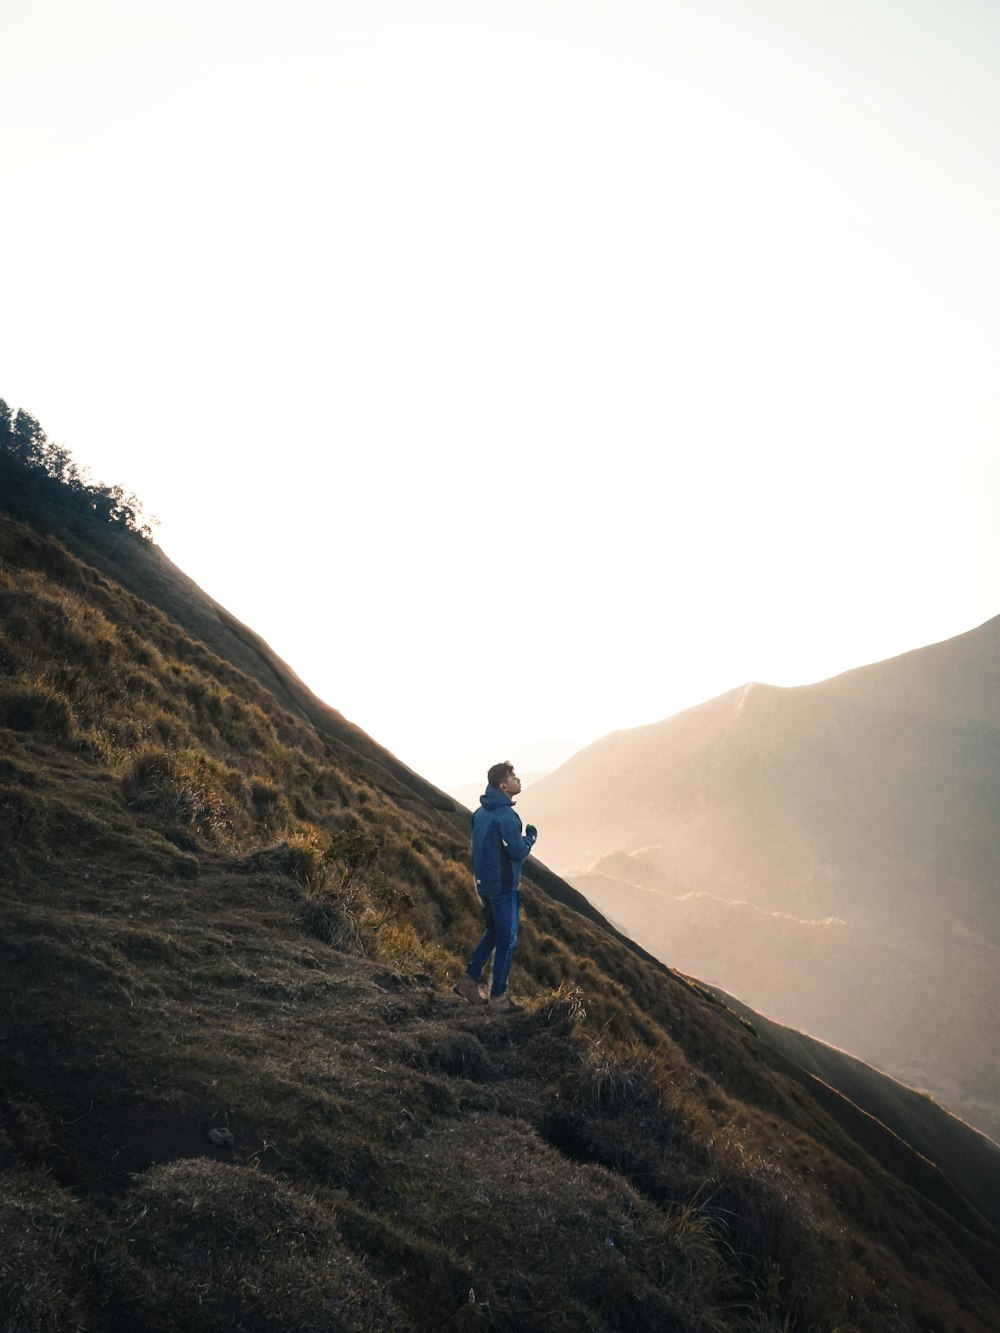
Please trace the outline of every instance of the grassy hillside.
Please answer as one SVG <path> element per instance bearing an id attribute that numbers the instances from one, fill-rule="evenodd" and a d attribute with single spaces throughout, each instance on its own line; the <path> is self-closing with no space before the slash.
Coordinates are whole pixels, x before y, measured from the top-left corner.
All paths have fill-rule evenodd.
<path id="1" fill-rule="evenodd" d="M 0 1326 L 6 1330 L 438 1329 L 553 1330 L 990 1330 L 1000 1321 L 1000 1155 L 987 1145 L 984 1169 L 957 1173 L 953 1165 L 984 1143 L 955 1121 L 947 1170 L 826 1084 L 755 1031 L 750 1019 L 625 944 L 544 867 L 529 863 L 524 931 L 512 981 L 528 1008 L 507 1020 L 467 1007 L 449 992 L 479 925 L 467 867 L 466 818 L 367 739 L 280 675 L 274 691 L 122 584 L 139 580 L 123 546 L 121 581 L 80 560 L 40 531 L 0 517 L 0 1225 Z"/>
<path id="2" fill-rule="evenodd" d="M 532 814 L 547 831 L 546 855 L 598 908 L 657 955 L 708 980 L 776 1018 L 843 1046 L 910 1083 L 922 1086 L 986 1132 L 1000 1138 L 1000 1065 L 991 1016 L 997 1004 L 1000 903 L 995 890 L 1000 838 L 996 814 L 1000 797 L 1000 618 L 958 638 L 816 685 L 791 690 L 750 685 L 654 725 L 605 737 L 532 788 Z"/>

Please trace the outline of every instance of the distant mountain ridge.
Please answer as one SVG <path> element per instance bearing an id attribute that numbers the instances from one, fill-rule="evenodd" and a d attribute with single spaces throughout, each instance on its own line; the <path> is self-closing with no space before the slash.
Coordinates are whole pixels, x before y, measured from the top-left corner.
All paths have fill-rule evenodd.
<path id="1" fill-rule="evenodd" d="M 987 1132 L 1000 1136 L 1000 1066 L 989 1016 L 998 1002 L 1000 947 L 1000 617 L 958 637 L 812 685 L 789 689 L 750 684 L 658 723 L 604 737 L 532 788 L 532 817 L 544 830 L 548 860 L 623 929 L 665 961 L 716 983 L 762 1012 L 855 1052 L 911 1083 L 922 1084 Z"/>
<path id="2" fill-rule="evenodd" d="M 1000 615 L 962 634 L 868 666 L 853 669 L 808 688 L 861 702 L 942 719 L 995 725 L 1000 715 L 1000 677 L 997 670 L 1000 659 Z"/>

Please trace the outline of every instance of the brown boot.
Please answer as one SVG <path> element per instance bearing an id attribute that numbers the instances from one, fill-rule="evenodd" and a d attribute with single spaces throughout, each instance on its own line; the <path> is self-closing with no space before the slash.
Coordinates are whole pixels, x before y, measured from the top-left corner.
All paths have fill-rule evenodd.
<path id="1" fill-rule="evenodd" d="M 520 1012 L 524 1006 L 514 1003 L 506 992 L 497 996 L 491 996 L 489 1000 L 489 1007 L 491 1011 L 499 1013 L 511 1013 Z"/>
<path id="2" fill-rule="evenodd" d="M 466 973 L 453 988 L 454 993 L 473 1004 L 482 1004 L 485 998 L 480 989 L 480 985 Z"/>

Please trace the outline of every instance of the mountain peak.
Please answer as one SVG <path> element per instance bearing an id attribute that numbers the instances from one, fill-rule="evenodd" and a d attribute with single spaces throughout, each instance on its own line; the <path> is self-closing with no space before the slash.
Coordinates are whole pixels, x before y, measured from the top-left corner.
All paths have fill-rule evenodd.
<path id="1" fill-rule="evenodd" d="M 787 689 L 751 683 L 656 724 L 607 738 L 546 779 L 533 794 L 531 817 L 544 831 L 550 861 L 621 926 L 665 961 L 710 978 L 758 1009 L 809 1030 L 905 1078 L 915 1077 L 986 1132 L 1000 1137 L 1000 1081 L 992 1055 L 993 1034 L 976 1018 L 1000 1003 L 993 957 L 1000 948 L 1000 912 L 994 891 L 1000 841 L 1000 617 L 962 635 L 811 685 Z M 822 941 L 792 924 L 832 917 L 848 923 L 835 939 Z M 647 871 L 631 902 L 626 889 L 633 878 L 614 857 L 641 854 Z M 650 913 L 649 889 L 660 886 L 656 912 Z M 701 908 L 709 899 L 716 904 L 714 922 Z M 735 909 L 740 901 L 756 907 L 756 916 Z M 699 904 L 682 891 L 707 895 Z"/>

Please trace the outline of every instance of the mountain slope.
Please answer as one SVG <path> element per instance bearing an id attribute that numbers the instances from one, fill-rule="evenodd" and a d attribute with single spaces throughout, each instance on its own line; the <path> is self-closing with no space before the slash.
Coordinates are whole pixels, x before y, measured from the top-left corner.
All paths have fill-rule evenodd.
<path id="1" fill-rule="evenodd" d="M 752 684 L 652 726 L 606 737 L 535 786 L 531 801 L 551 862 L 619 925 L 663 959 L 712 981 L 765 1013 L 841 1045 L 910 1082 L 922 1083 L 988 1133 L 1000 1135 L 1000 1066 L 989 1016 L 997 1002 L 1000 914 L 994 867 L 1000 863 L 1000 618 L 968 634 L 816 685 L 786 690 Z"/>
<path id="2" fill-rule="evenodd" d="M 466 815 L 444 810 L 361 744 L 336 746 L 310 719 L 150 605 L 37 532 L 0 518 L 0 1016 L 0 1264 L 0 1325 L 13 1329 L 589 1329 L 991 1329 L 1000 1317 L 1000 1152 L 957 1122 L 935 1163 L 908 1143 L 907 1109 L 874 1088 L 864 1109 L 826 1086 L 722 1002 L 622 941 L 546 868 L 528 863 L 526 918 L 514 978 L 528 1008 L 506 1022 L 461 1005 L 447 988 L 478 928 L 467 871 Z"/>

